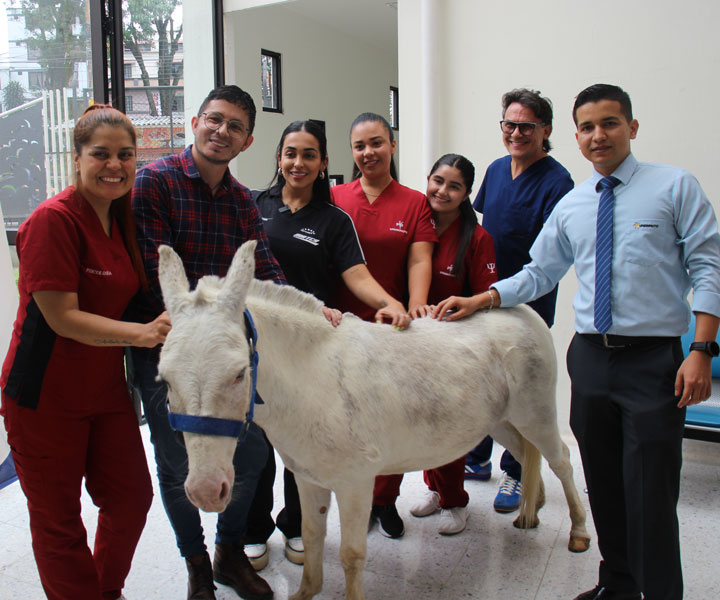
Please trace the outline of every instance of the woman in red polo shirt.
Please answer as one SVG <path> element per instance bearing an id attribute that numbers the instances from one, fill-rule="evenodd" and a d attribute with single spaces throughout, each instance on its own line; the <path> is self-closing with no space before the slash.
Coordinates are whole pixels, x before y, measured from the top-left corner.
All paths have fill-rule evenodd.
<path id="1" fill-rule="evenodd" d="M 474 180 L 474 167 L 468 159 L 456 154 L 445 154 L 433 166 L 429 175 L 426 195 L 432 211 L 439 239 L 433 255 L 432 281 L 429 294 L 429 303 L 433 306 L 450 297 L 466 297 L 486 291 L 492 283 L 497 281 L 494 246 L 490 234 L 479 225 L 469 198 Z M 443 466 L 423 472 L 429 489 L 424 498 L 411 508 L 411 514 L 417 517 L 426 517 L 442 509 L 438 531 L 444 535 L 454 535 L 464 530 L 467 518 L 468 496 L 464 489 L 465 456 Z"/>
<path id="2" fill-rule="evenodd" d="M 166 313 L 147 325 L 120 321 L 130 300 L 145 279 L 130 206 L 130 194 L 135 175 L 136 133 L 127 116 L 106 105 L 89 107 L 74 126 L 76 184 L 41 204 L 19 228 L 17 239 L 20 302 L 10 347 L 2 369 L 2 412 L 18 477 L 28 502 L 34 554 L 44 591 L 51 600 L 100 600 L 121 598 L 123 585 L 152 500 L 152 488 L 136 416 L 126 387 L 122 346 L 152 347 L 163 342 L 171 326 Z M 86 531 L 82 522 L 80 497 L 82 481 L 99 510 L 94 550 L 88 548 Z"/>
<path id="3" fill-rule="evenodd" d="M 331 191 L 334 203 L 350 215 L 353 220 L 370 272 L 377 281 L 392 297 L 406 300 L 411 317 L 426 315 L 431 276 L 433 246 L 438 242 L 430 210 L 423 194 L 398 183 L 393 157 L 397 148 L 392 129 L 384 118 L 374 113 L 363 113 L 356 118 L 351 127 L 350 140 L 354 160 L 353 179 L 351 183 L 333 187 Z M 392 538 L 402 537 L 405 525 L 394 507 L 403 475 L 377 476 L 375 484 L 372 515 L 379 520 L 381 533 Z M 366 320 L 372 320 L 376 310 L 357 299 L 344 285 L 339 291 L 334 306 L 357 315 Z"/>

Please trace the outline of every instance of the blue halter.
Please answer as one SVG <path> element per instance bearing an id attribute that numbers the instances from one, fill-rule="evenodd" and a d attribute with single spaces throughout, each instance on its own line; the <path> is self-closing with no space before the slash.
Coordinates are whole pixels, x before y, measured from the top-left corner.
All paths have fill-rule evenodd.
<path id="1" fill-rule="evenodd" d="M 254 407 L 256 403 L 263 404 L 262 399 L 256 394 L 257 372 L 259 357 L 256 349 L 257 341 L 257 332 L 249 310 L 245 309 L 244 314 L 247 338 L 250 350 L 250 361 L 252 377 L 252 387 L 249 408 L 244 421 L 203 416 L 191 415 L 170 412 L 168 402 L 168 417 L 170 426 L 177 431 L 200 434 L 239 438 L 241 443 L 244 439 L 254 416 Z"/>

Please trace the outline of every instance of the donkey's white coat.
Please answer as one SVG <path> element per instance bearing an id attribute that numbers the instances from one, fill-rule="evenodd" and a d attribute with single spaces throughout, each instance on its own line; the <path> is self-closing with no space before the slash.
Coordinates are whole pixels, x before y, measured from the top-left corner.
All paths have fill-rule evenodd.
<path id="1" fill-rule="evenodd" d="M 309 599 L 320 591 L 322 584 L 322 555 L 331 490 L 336 493 L 341 523 L 341 559 L 346 575 L 347 599 L 361 600 L 367 530 L 375 476 L 436 467 L 462 456 L 489 432 L 523 464 L 523 502 L 516 526 L 537 526 L 537 510 L 544 502 L 538 448 L 563 484 L 572 522 L 569 549 L 583 552 L 589 543 L 584 511 L 574 485 L 568 450 L 558 434 L 555 401 L 556 359 L 551 337 L 543 321 L 528 307 L 497 310 L 450 323 L 427 319 L 415 320 L 407 331 L 367 323 L 347 313 L 336 330 L 326 321 L 315 298 L 293 288 L 254 280 L 254 241 L 239 248 L 225 280 L 206 276 L 191 293 L 180 258 L 167 246 L 160 247 L 160 282 L 173 325 L 162 352 L 158 372 L 169 383 L 171 408 L 176 412 L 242 419 L 248 407 L 250 382 L 249 357 L 243 314 L 246 303 L 254 318 L 259 338 L 258 391 L 266 404 L 256 406 L 256 419 L 297 479 L 303 514 L 302 527 L 305 555 L 302 583 L 293 600 Z M 223 511 L 233 482 L 231 461 L 236 441 L 230 438 L 185 434 L 190 469 L 185 485 L 188 497 L 203 510 Z"/>

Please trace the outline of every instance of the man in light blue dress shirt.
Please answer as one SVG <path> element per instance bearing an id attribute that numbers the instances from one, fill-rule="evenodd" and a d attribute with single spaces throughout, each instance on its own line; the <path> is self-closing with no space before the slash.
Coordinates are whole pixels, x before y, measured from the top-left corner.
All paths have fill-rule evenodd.
<path id="1" fill-rule="evenodd" d="M 572 387 L 570 423 L 580 449 L 601 556 L 598 586 L 575 597 L 579 600 L 681 600 L 683 593 L 677 514 L 685 407 L 708 399 L 711 388 L 711 358 L 719 352 L 715 341 L 720 320 L 720 238 L 713 209 L 696 179 L 687 171 L 665 165 L 637 162 L 629 148 L 638 131 L 628 94 L 616 86 L 596 84 L 578 94 L 573 110 L 579 148 L 595 168 L 592 176 L 560 200 L 530 251 L 532 262 L 515 276 L 498 282 L 487 292 L 465 299 L 451 298 L 438 305 L 433 316 L 442 318 L 450 308 L 455 311 L 447 319 L 458 319 L 482 307 L 512 306 L 538 298 L 553 288 L 574 263 L 579 287 L 574 301 L 576 334 L 568 350 L 567 361 Z M 614 199 L 611 233 L 609 328 L 598 326 L 596 291 L 596 226 L 601 189 L 612 175 Z M 695 342 L 684 360 L 679 338 L 688 330 L 691 310 L 696 316 Z M 686 298 L 692 288 L 692 308 Z"/>

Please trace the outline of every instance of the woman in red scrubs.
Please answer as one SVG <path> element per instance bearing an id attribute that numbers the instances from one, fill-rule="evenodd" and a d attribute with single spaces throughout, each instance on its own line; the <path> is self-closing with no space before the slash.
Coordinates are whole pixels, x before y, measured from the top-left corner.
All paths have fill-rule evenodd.
<path id="1" fill-rule="evenodd" d="M 136 133 L 127 116 L 106 105 L 89 106 L 74 129 L 76 183 L 40 205 L 17 231 L 20 303 L 9 350 L 2 369 L 2 412 L 18 477 L 28 502 L 34 554 L 44 591 L 50 600 L 94 600 L 122 598 L 122 588 L 152 500 L 152 488 L 136 417 L 125 383 L 123 346 L 152 347 L 163 342 L 171 326 L 166 313 L 147 325 L 121 321 L 126 306 L 145 280 L 129 201 L 136 167 Z M 82 519 L 80 499 L 82 481 L 99 510 L 94 550 L 90 551 Z"/>
<path id="2" fill-rule="evenodd" d="M 497 279 L 493 240 L 489 233 L 478 224 L 476 215 L 469 198 L 474 180 L 474 166 L 467 158 L 456 154 L 448 154 L 441 157 L 433 166 L 429 174 L 426 195 L 432 211 L 439 239 L 433 254 L 433 267 L 429 301 L 432 306 L 452 297 L 464 297 L 485 292 Z M 469 498 L 464 489 L 465 456 L 449 464 L 424 472 L 424 478 L 429 489 L 424 498 L 411 508 L 411 513 L 417 517 L 425 517 L 442 510 L 438 530 L 441 535 L 454 535 L 464 530 L 468 514 L 467 506 Z"/>
<path id="3" fill-rule="evenodd" d="M 430 285 L 433 247 L 437 240 L 430 210 L 423 194 L 398 183 L 393 158 L 397 147 L 392 131 L 385 118 L 373 113 L 363 113 L 356 118 L 351 127 L 350 140 L 354 161 L 353 182 L 331 188 L 334 203 L 350 215 L 355 225 L 370 273 L 393 298 L 404 299 L 412 317 L 425 316 Z M 404 524 L 397 512 L 395 505 L 403 475 L 377 476 L 375 483 L 372 516 L 379 521 L 381 534 L 394 538 L 401 537 L 404 532 Z M 361 302 L 343 285 L 334 304 L 343 311 L 351 312 L 366 320 L 372 320 L 377 310 Z"/>

